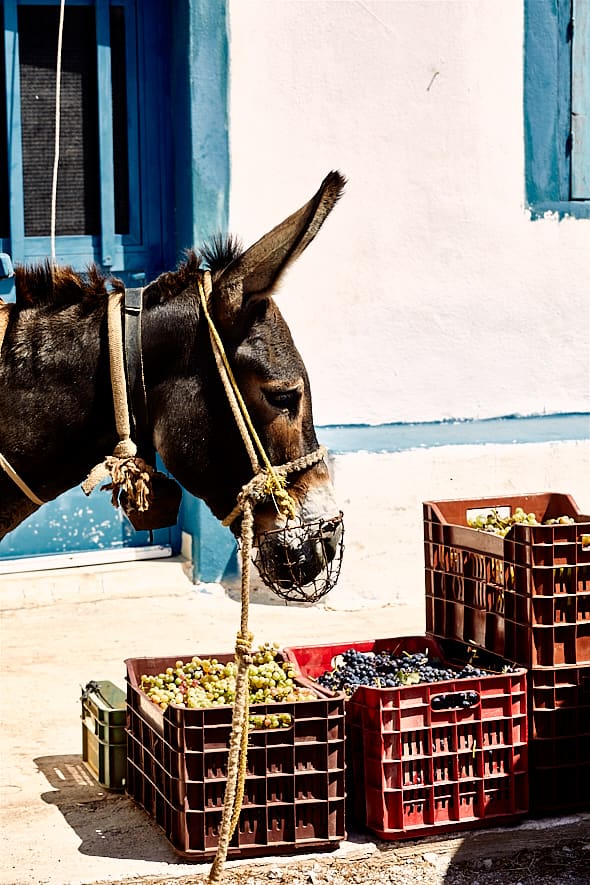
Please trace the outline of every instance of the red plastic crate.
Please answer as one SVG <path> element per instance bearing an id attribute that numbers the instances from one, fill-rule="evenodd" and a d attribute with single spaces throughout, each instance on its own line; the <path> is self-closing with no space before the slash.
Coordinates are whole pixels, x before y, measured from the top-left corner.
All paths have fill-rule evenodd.
<path id="1" fill-rule="evenodd" d="M 521 669 L 514 673 L 499 673 L 479 678 L 469 678 L 391 688 L 359 687 L 346 703 L 350 806 L 356 810 L 357 822 L 387 841 L 516 820 L 528 812 L 528 761 L 526 671 Z M 448 664 L 467 662 L 469 651 L 466 645 L 422 636 L 306 647 L 286 647 L 284 653 L 306 677 L 314 678 L 331 668 L 332 659 L 350 648 L 366 652 L 392 651 L 395 655 L 428 650 L 430 658 L 438 657 Z M 475 690 L 478 701 L 468 708 L 433 709 L 433 699 L 443 695 L 451 702 L 455 694 Z M 477 665 L 499 667 L 501 660 L 481 650 Z"/>
<path id="2" fill-rule="evenodd" d="M 485 648 L 528 668 L 578 665 L 590 662 L 590 545 L 583 540 L 590 535 L 590 516 L 581 515 L 571 495 L 547 493 L 543 494 L 479 499 L 424 502 L 424 535 L 427 632 L 440 637 L 453 638 Z M 467 520 L 470 515 L 497 507 L 510 514 L 518 505 L 541 521 L 565 515 L 576 519 L 574 524 L 545 526 L 514 525 L 504 538 L 468 527 Z"/>
<path id="3" fill-rule="evenodd" d="M 268 855 L 337 846 L 345 836 L 344 695 L 323 693 L 308 701 L 251 706 L 252 713 L 290 713 L 293 724 L 287 728 L 250 731 L 243 807 L 228 852 L 228 858 Z M 141 676 L 161 673 L 178 659 L 191 660 L 192 655 L 169 658 L 139 658 L 127 660 L 127 793 L 154 818 L 178 853 L 187 859 L 201 861 L 213 857 L 217 849 L 223 806 L 233 707 L 224 705 L 206 709 L 187 709 L 171 705 L 163 712 L 139 689 Z M 233 654 L 200 655 L 224 662 L 233 660 Z"/>

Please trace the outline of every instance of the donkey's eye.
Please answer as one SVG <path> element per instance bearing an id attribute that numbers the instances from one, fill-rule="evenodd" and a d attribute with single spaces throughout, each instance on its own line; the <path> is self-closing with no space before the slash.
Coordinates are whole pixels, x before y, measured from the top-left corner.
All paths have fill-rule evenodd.
<path id="1" fill-rule="evenodd" d="M 273 408 L 284 411 L 296 412 L 301 398 L 301 390 L 297 387 L 284 389 L 264 389 L 262 392 L 266 400 Z"/>

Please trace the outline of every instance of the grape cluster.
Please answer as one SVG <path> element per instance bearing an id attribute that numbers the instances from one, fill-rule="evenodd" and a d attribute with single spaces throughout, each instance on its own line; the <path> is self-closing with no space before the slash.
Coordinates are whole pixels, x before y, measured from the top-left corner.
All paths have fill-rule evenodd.
<path id="1" fill-rule="evenodd" d="M 210 659 L 194 656 L 189 662 L 178 660 L 164 672 L 156 675 L 141 675 L 140 688 L 160 709 L 165 710 L 171 704 L 184 708 L 206 708 L 231 704 L 235 701 L 237 666 L 235 660 L 223 663 L 214 658 Z M 279 645 L 266 643 L 252 653 L 252 661 L 248 670 L 249 692 L 249 704 L 285 703 L 316 699 L 314 691 L 296 683 L 298 674 L 290 663 L 282 661 L 278 656 Z M 291 726 L 291 714 L 281 712 L 266 715 L 252 714 L 249 719 L 250 728 L 276 728 Z"/>
<path id="2" fill-rule="evenodd" d="M 337 691 L 342 691 L 350 697 L 358 687 L 394 688 L 416 684 L 468 678 L 479 678 L 490 675 L 490 671 L 475 667 L 470 662 L 454 669 L 444 662 L 437 658 L 430 659 L 427 652 L 410 654 L 405 652 L 398 656 L 388 651 L 374 652 L 361 652 L 351 647 L 334 660 L 332 669 L 325 672 L 316 679 L 322 687 Z M 503 672 L 508 672 L 511 668 L 505 667 Z"/>
<path id="3" fill-rule="evenodd" d="M 505 537 L 512 525 L 521 524 L 534 526 L 564 524 L 572 524 L 576 521 L 571 516 L 564 516 L 548 519 L 542 522 L 538 521 L 536 515 L 532 512 L 526 513 L 523 508 L 517 507 L 511 515 L 501 516 L 497 508 L 492 508 L 487 514 L 479 514 L 475 517 L 467 520 L 469 527 L 500 536 Z"/>

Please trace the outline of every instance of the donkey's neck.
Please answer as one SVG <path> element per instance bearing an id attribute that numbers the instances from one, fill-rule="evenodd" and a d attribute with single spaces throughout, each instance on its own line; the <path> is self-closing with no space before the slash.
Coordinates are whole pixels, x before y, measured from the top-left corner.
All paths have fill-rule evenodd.
<path id="1" fill-rule="evenodd" d="M 63 311 L 47 314 L 32 308 L 20 312 L 6 335 L 0 361 L 0 450 L 15 470 L 40 499 L 48 501 L 81 482 L 93 466 L 111 452 L 117 440 L 115 430 L 106 339 L 102 311 L 84 315 L 80 307 L 75 305 Z M 0 470 L 0 538 L 34 512 L 36 507 L 4 472 Z"/>

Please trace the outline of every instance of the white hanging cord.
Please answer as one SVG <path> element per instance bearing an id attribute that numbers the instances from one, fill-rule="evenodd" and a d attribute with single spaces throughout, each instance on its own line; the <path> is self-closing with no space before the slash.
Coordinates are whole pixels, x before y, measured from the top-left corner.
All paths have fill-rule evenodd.
<path id="1" fill-rule="evenodd" d="M 60 13 L 58 31 L 58 37 L 56 71 L 55 125 L 55 140 L 53 173 L 51 203 L 51 228 L 50 232 L 51 244 L 51 261 L 55 266 L 56 260 L 55 238 L 56 232 L 57 188 L 59 160 L 60 136 L 61 110 L 61 80 L 63 29 L 65 8 L 65 0 L 61 0 L 60 5 Z"/>

